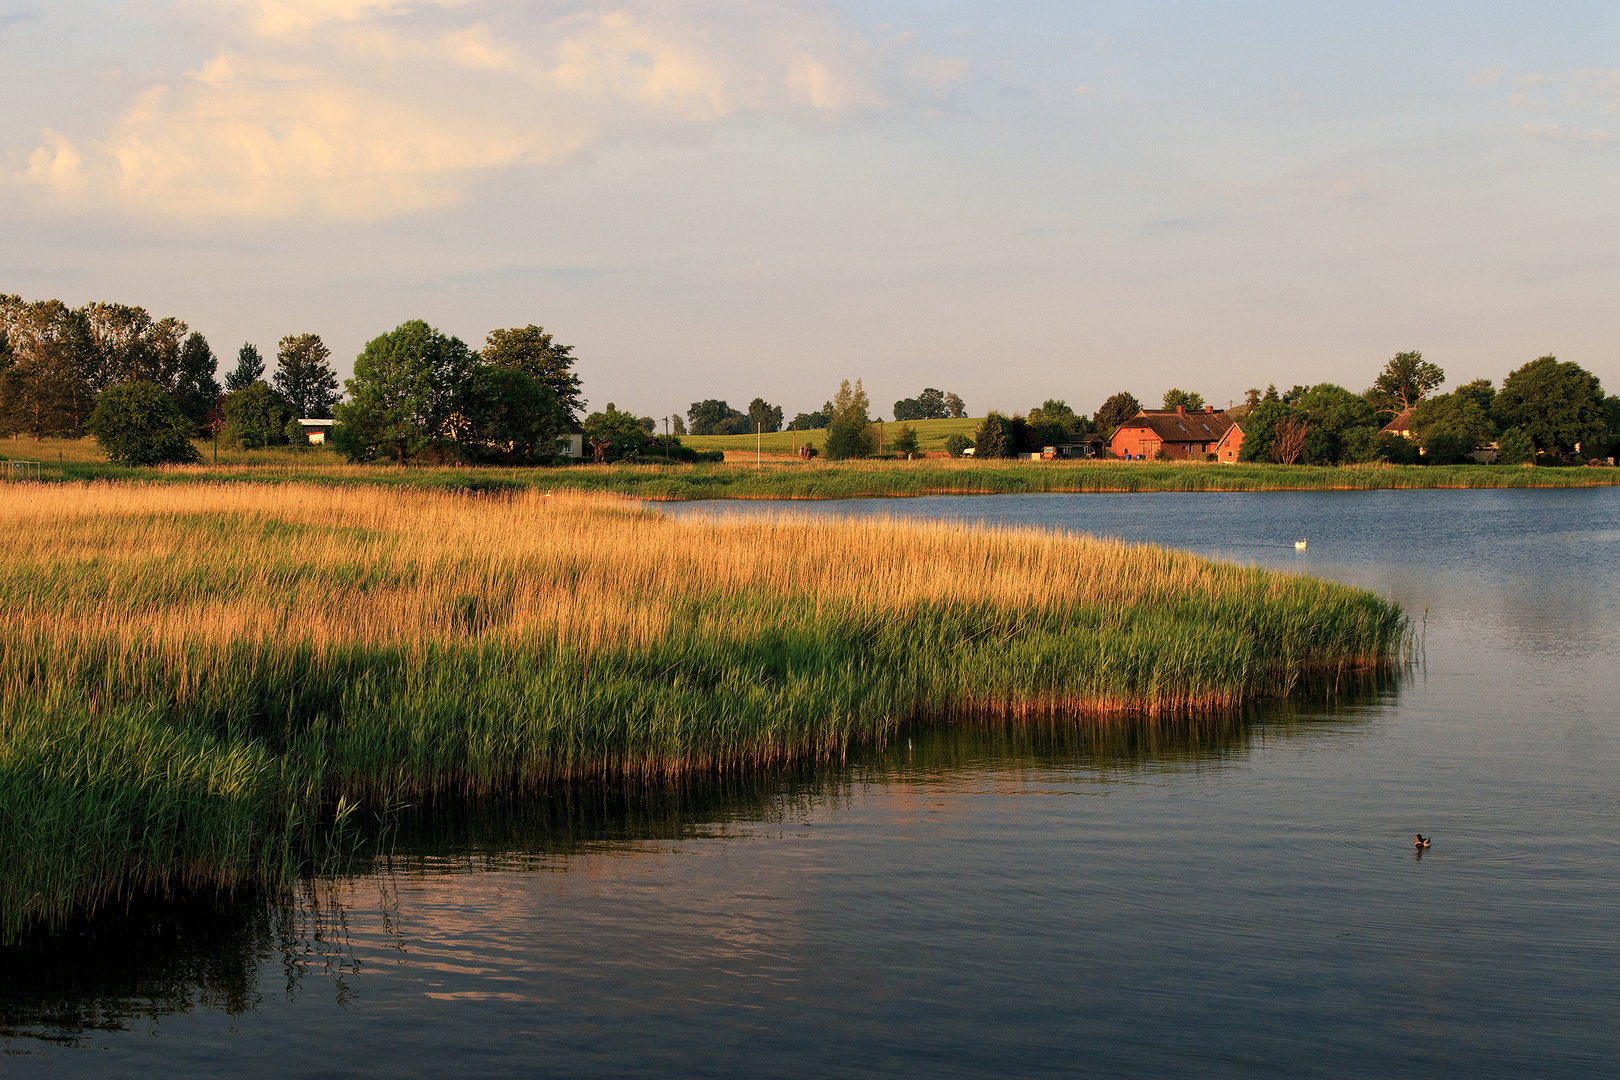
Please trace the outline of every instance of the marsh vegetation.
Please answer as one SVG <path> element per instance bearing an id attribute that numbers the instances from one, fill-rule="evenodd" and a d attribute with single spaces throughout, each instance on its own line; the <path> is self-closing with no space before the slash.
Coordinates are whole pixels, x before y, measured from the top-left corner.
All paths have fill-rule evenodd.
<path id="1" fill-rule="evenodd" d="M 216 888 L 291 882 L 352 824 L 401 806 L 604 777 L 644 779 L 838 757 L 916 718 L 1205 715 L 1289 691 L 1302 679 L 1380 668 L 1397 654 L 1407 623 L 1399 608 L 1367 592 L 1299 576 L 1235 567 L 1152 546 L 1127 546 L 1043 531 L 874 522 L 672 520 L 610 497 L 522 492 L 486 497 L 373 487 L 107 484 L 9 486 L 0 505 L 8 555 L 0 567 L 0 842 L 0 915 L 6 935 L 116 896 L 177 886 Z"/>

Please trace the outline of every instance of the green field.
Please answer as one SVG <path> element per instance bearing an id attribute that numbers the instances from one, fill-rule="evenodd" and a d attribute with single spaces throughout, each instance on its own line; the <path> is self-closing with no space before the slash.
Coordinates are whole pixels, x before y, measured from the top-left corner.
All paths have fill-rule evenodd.
<path id="1" fill-rule="evenodd" d="M 696 450 L 753 451 L 757 448 L 768 454 L 791 454 L 796 446 L 810 445 L 820 449 L 824 443 L 825 429 L 806 432 L 778 432 L 759 435 L 713 436 L 683 436 L 682 444 Z M 946 438 L 955 433 L 972 438 L 982 419 L 954 419 L 913 421 L 905 422 L 917 433 L 919 452 L 944 451 Z M 889 422 L 881 425 L 886 444 L 891 442 L 901 423 Z"/>

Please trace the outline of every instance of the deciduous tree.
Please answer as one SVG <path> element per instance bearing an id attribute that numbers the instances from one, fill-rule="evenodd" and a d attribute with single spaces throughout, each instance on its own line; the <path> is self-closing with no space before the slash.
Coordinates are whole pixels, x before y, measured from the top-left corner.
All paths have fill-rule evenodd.
<path id="1" fill-rule="evenodd" d="M 1423 360 L 1419 351 L 1397 353 L 1386 365 L 1364 396 L 1379 412 L 1395 414 L 1414 406 L 1424 397 L 1444 383 L 1445 377 L 1441 368 Z"/>
<path id="2" fill-rule="evenodd" d="M 223 434 L 227 444 L 246 449 L 259 449 L 284 443 L 287 423 L 298 418 L 291 405 L 262 379 L 224 397 L 223 408 L 225 423 Z"/>
<path id="3" fill-rule="evenodd" d="M 688 413 L 688 429 L 693 436 L 745 434 L 750 430 L 748 415 L 731 407 L 723 400 L 709 399 L 704 401 L 692 403 Z"/>
<path id="4" fill-rule="evenodd" d="M 448 436 L 447 423 L 455 395 L 474 364 L 474 355 L 460 339 L 445 335 L 422 320 L 411 320 L 369 342 L 355 363 L 355 375 L 345 383 L 349 399 L 337 406 L 333 438 L 340 452 L 351 460 L 367 460 L 375 452 L 385 448 L 399 463 Z"/>
<path id="5" fill-rule="evenodd" d="M 1505 425 L 1516 426 L 1529 436 L 1538 450 L 1556 454 L 1572 453 L 1578 444 L 1602 442 L 1607 426 L 1604 399 L 1599 379 L 1572 362 L 1560 362 L 1548 354 L 1525 365 L 1508 375 L 1493 404 L 1496 415 Z"/>
<path id="6" fill-rule="evenodd" d="M 781 406 L 772 406 L 762 398 L 757 397 L 750 403 L 748 411 L 749 431 L 754 432 L 775 432 L 781 430 L 783 415 Z"/>
<path id="7" fill-rule="evenodd" d="M 195 425 L 183 414 L 172 398 L 157 384 L 142 379 L 117 384 L 101 392 L 86 428 L 114 464 L 146 466 L 200 461 L 200 455 L 190 440 Z"/>
<path id="8" fill-rule="evenodd" d="M 861 458 L 871 456 L 876 449 L 876 436 L 868 413 L 869 400 L 863 388 L 862 381 L 858 379 L 852 388 L 847 379 L 841 382 L 840 388 L 832 402 L 832 410 L 823 447 L 825 454 L 832 459 Z"/>
<path id="9" fill-rule="evenodd" d="M 518 370 L 479 364 L 461 386 L 451 428 L 464 458 L 473 463 L 524 466 L 542 463 L 556 456 L 558 439 L 569 431 L 568 418 L 548 387 Z"/>
<path id="10" fill-rule="evenodd" d="M 581 392 L 581 381 L 574 371 L 573 346 L 556 343 L 552 335 L 539 326 L 530 324 L 521 328 L 501 329 L 490 332 L 480 356 L 485 364 L 520 371 L 537 381 L 552 397 L 570 422 L 576 420 L 586 405 Z"/>
<path id="11" fill-rule="evenodd" d="M 1164 393 L 1162 407 L 1166 410 L 1172 410 L 1180 407 L 1188 411 L 1195 411 L 1200 410 L 1205 406 L 1205 402 L 1201 395 L 1195 392 L 1184 391 L 1178 388 L 1172 388 Z"/>
<path id="12" fill-rule="evenodd" d="M 1108 398 L 1094 416 L 1095 429 L 1110 439 L 1120 426 L 1142 411 L 1140 403 L 1130 393 L 1122 391 Z"/>

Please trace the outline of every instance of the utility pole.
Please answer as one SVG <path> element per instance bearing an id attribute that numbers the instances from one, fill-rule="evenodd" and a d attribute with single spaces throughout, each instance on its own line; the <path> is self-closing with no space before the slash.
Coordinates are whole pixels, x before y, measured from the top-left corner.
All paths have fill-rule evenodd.
<path id="1" fill-rule="evenodd" d="M 762 466 L 762 420 L 756 423 L 756 467 Z"/>

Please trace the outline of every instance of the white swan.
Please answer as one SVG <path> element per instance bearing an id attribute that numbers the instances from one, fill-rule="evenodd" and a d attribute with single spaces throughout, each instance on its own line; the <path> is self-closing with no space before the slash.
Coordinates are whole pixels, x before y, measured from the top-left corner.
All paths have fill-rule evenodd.
<path id="1" fill-rule="evenodd" d="M 1295 549 L 1302 551 L 1307 549 L 1307 542 L 1304 538 L 1295 543 Z"/>

